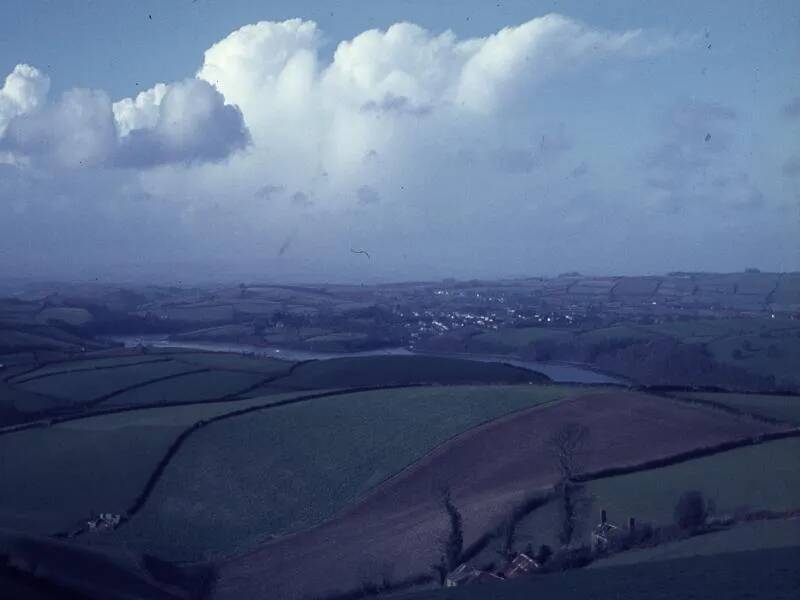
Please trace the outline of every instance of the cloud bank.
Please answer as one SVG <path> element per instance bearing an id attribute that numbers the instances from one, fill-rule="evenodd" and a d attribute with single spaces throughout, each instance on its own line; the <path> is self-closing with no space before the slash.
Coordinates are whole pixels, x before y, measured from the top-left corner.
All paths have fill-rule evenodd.
<path id="1" fill-rule="evenodd" d="M 20 161 L 53 168 L 110 167 L 149 167 L 163 164 L 201 162 L 221 159 L 246 146 L 249 137 L 239 109 L 225 103 L 223 96 L 211 85 L 199 79 L 190 79 L 168 85 L 160 84 L 136 97 L 113 103 L 104 91 L 71 88 L 52 103 L 46 102 L 50 79 L 35 68 L 25 64 L 17 66 L 7 78 L 0 94 L 0 148 Z"/>
<path id="2" fill-rule="evenodd" d="M 101 90 L 71 89 L 51 99 L 48 77 L 32 66 L 18 64 L 0 91 L 0 201 L 9 217 L 0 224 L 0 235 L 11 241 L 0 249 L 0 265 L 27 263 L 36 269 L 58 263 L 57 248 L 69 248 L 69 260 L 92 267 L 135 264 L 142 273 L 171 264 L 219 264 L 218 274 L 309 279 L 349 279 L 557 272 L 576 268 L 626 271 L 671 269 L 660 252 L 625 260 L 630 244 L 654 239 L 665 245 L 677 226 L 687 240 L 728 236 L 730 231 L 708 226 L 714 210 L 754 209 L 769 201 L 739 153 L 737 111 L 721 104 L 672 99 L 653 110 L 661 116 L 647 136 L 629 129 L 630 149 L 605 152 L 612 141 L 602 132 L 603 116 L 586 121 L 583 110 L 612 111 L 618 120 L 625 76 L 692 47 L 694 37 L 644 30 L 608 31 L 552 14 L 478 38 L 461 39 L 451 31 L 432 32 L 410 22 L 370 30 L 338 43 L 331 55 L 317 24 L 299 19 L 246 25 L 209 47 L 194 78 L 158 84 L 134 97 L 113 100 Z M 367 247 L 376 260 L 354 264 L 349 247 Z M 685 208 L 704 221 L 684 226 L 675 215 Z"/>

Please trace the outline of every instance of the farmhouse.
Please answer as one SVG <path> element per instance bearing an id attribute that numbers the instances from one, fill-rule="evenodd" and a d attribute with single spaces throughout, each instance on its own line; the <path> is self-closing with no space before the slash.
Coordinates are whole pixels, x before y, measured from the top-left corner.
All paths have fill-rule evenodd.
<path id="1" fill-rule="evenodd" d="M 520 553 L 511 561 L 509 565 L 503 573 L 504 579 L 511 579 L 534 572 L 536 570 L 540 567 L 538 562 L 524 553 Z"/>
<path id="2" fill-rule="evenodd" d="M 492 573 L 480 570 L 465 563 L 461 565 L 449 574 L 445 580 L 445 587 L 460 587 L 465 585 L 481 583 L 488 583 L 502 580 L 502 578 Z"/>
<path id="3" fill-rule="evenodd" d="M 632 516 L 629 520 L 629 531 L 617 526 L 607 520 L 607 514 L 605 508 L 601 512 L 601 522 L 596 525 L 592 533 L 591 542 L 592 551 L 600 551 L 604 550 L 616 539 L 620 539 L 633 532 L 635 522 Z"/>
<path id="4" fill-rule="evenodd" d="M 97 517 L 86 522 L 89 531 L 103 531 L 114 530 L 121 522 L 121 515 L 112 513 L 102 513 Z"/>

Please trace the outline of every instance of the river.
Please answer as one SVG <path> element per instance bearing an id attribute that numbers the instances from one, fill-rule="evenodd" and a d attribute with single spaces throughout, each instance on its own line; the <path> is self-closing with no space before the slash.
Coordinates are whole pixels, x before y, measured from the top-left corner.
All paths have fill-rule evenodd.
<path id="1" fill-rule="evenodd" d="M 142 345 L 155 348 L 177 348 L 216 352 L 225 352 L 275 358 L 292 361 L 315 360 L 327 360 L 346 357 L 387 356 L 406 356 L 410 355 L 455 358 L 480 362 L 504 363 L 544 374 L 555 382 L 564 383 L 629 385 L 627 381 L 617 377 L 599 372 L 583 366 L 559 363 L 528 361 L 500 355 L 478 354 L 450 354 L 418 353 L 403 347 L 385 348 L 367 351 L 331 353 L 250 345 L 227 342 L 181 341 L 158 335 L 145 335 L 141 336 L 107 336 L 109 340 L 124 344 L 127 348 Z"/>

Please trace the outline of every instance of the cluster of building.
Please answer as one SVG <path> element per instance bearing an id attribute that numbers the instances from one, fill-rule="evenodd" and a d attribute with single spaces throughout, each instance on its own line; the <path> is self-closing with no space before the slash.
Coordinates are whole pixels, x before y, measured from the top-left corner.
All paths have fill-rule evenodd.
<path id="1" fill-rule="evenodd" d="M 541 565 L 534 559 L 524 553 L 519 553 L 513 558 L 505 569 L 498 573 L 494 573 L 476 568 L 465 563 L 461 565 L 453 571 L 449 573 L 445 580 L 445 587 L 458 587 L 470 584 L 483 583 L 488 583 L 516 578 L 525 575 L 531 574 L 541 568 Z"/>
<path id="2" fill-rule="evenodd" d="M 514 557 L 502 571 L 496 572 L 480 569 L 466 563 L 462 564 L 446 576 L 445 587 L 460 587 L 465 585 L 480 584 L 511 579 L 535 573 L 543 567 L 541 563 L 525 553 L 518 553 Z M 614 524 L 608 520 L 606 510 L 602 509 L 599 523 L 592 529 L 591 538 L 591 554 L 600 554 L 611 549 L 616 542 L 634 536 L 636 529 L 636 523 L 633 517 L 629 518 L 627 528 Z"/>

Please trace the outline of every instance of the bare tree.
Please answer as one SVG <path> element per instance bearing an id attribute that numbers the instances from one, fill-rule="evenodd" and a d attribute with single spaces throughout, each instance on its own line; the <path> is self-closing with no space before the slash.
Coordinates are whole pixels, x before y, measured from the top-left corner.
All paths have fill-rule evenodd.
<path id="1" fill-rule="evenodd" d="M 571 482 L 583 465 L 585 447 L 589 434 L 588 427 L 575 423 L 567 423 L 554 433 L 547 441 L 547 447 L 554 459 L 560 474 L 561 481 Z"/>
<path id="2" fill-rule="evenodd" d="M 441 501 L 444 509 L 447 514 L 449 524 L 447 536 L 440 541 L 441 551 L 439 562 L 431 566 L 439 576 L 440 582 L 443 586 L 447 574 L 459 566 L 463 552 L 463 521 L 460 512 L 453 502 L 450 487 L 445 487 L 441 494 Z"/>
<path id="3" fill-rule="evenodd" d="M 585 426 L 575 423 L 567 423 L 556 432 L 547 440 L 547 447 L 552 456 L 558 470 L 560 477 L 555 487 L 559 512 L 559 540 L 563 546 L 568 546 L 574 537 L 579 526 L 579 521 L 585 513 L 590 500 L 586 496 L 582 485 L 573 480 L 583 466 L 585 448 L 589 435 L 589 431 Z"/>

